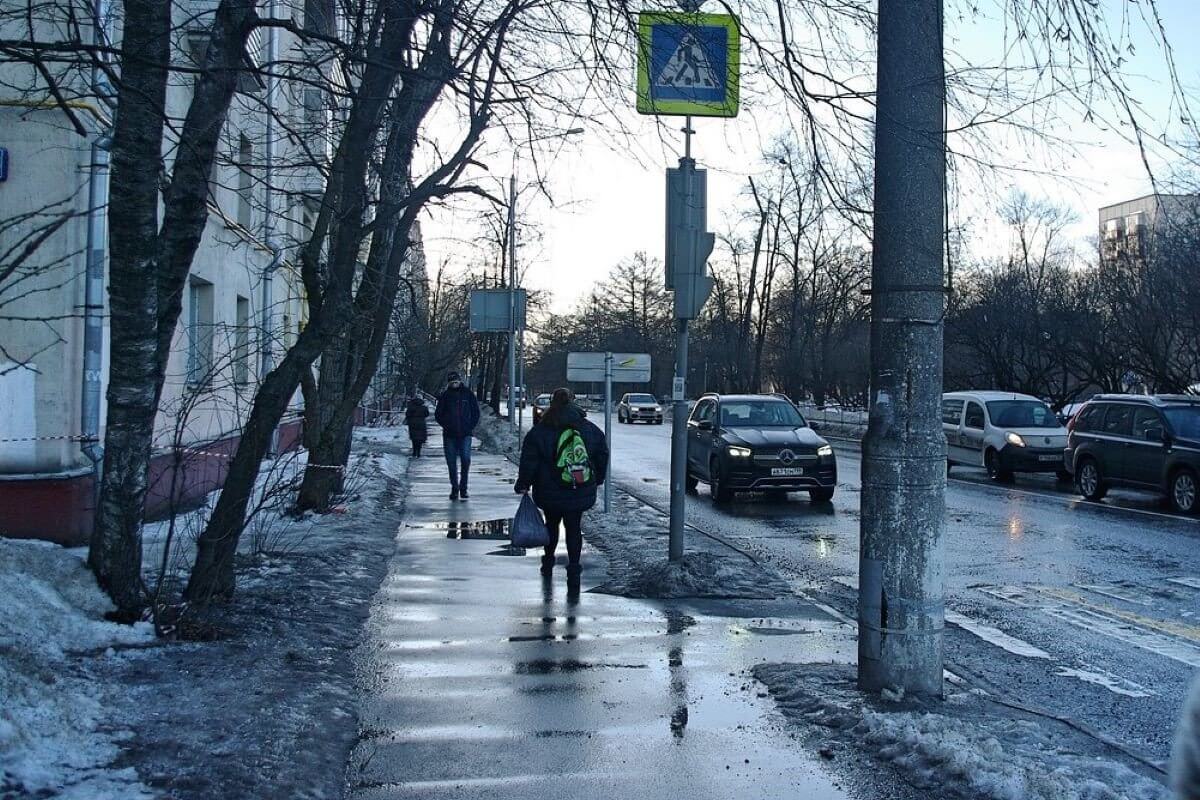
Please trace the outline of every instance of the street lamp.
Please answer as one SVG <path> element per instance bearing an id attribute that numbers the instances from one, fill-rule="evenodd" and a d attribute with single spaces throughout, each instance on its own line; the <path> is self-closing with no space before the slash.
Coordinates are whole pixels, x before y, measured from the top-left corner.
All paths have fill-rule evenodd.
<path id="1" fill-rule="evenodd" d="M 516 151 L 514 151 L 509 183 L 508 202 L 509 288 L 509 297 L 510 301 L 508 362 L 509 372 L 508 412 L 510 428 L 519 433 L 516 411 L 517 373 L 517 290 L 516 243 L 516 208 L 517 194 L 516 171 Z M 529 139 L 528 143 L 582 134 L 585 129 L 577 127 L 562 132 Z"/>

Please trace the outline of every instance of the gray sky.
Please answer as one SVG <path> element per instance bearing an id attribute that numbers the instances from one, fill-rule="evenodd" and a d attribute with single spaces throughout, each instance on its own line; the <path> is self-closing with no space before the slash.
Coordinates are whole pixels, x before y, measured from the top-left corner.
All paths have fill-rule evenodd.
<path id="1" fill-rule="evenodd" d="M 628 113 L 620 120 L 634 131 L 635 151 L 614 152 L 605 142 L 611 138 L 595 128 L 552 147 L 542 164 L 553 203 L 527 186 L 533 165 L 517 162 L 517 171 L 522 190 L 521 214 L 540 229 L 540 240 L 522 247 L 518 259 L 525 271 L 525 286 L 552 292 L 554 311 L 565 311 L 617 263 L 640 249 L 661 258 L 664 230 L 664 167 L 675 164 L 680 152 L 682 118 L 660 117 L 661 123 L 635 114 L 632 76 L 626 91 Z M 1098 207 L 1148 193 L 1152 188 L 1137 147 L 1128 140 L 1129 131 L 1084 120 L 1081 112 L 1056 109 L 1044 123 L 1053 134 L 1073 143 L 1070 148 L 1033 146 L 997 130 L 993 148 L 1008 164 L 1046 174 L 1006 173 L 984 179 L 965 177 L 955 200 L 960 216 L 972 220 L 977 254 L 1003 250 L 1004 230 L 994 219 L 995 202 L 1015 188 L 1057 200 L 1075 210 L 1078 220 L 1072 232 L 1082 241 L 1095 234 Z M 717 230 L 747 204 L 741 193 L 748 175 L 764 173 L 761 151 L 789 122 L 767 98 L 754 97 L 734 120 L 697 120 L 693 151 L 699 166 L 709 169 L 709 229 Z M 1130 86 L 1151 124 L 1149 134 L 1177 133 L 1162 53 L 1150 47 L 1148 37 L 1129 61 Z M 1179 77 L 1189 91 L 1200 93 L 1200 57 L 1192 43 L 1200 28 L 1200 3 L 1195 0 L 1159 0 L 1172 45 Z M 463 267 L 472 257 L 460 238 L 479 212 L 470 202 L 434 209 L 423 224 L 430 264 L 446 259 Z M 971 63 L 995 63 L 999 55 L 986 56 L 1003 36 L 1002 22 L 994 15 L 969 24 L 947 19 L 947 49 L 971 55 Z M 491 165 L 494 176 L 507 178 L 509 158 L 496 158 Z M 1163 173 L 1171 164 L 1167 153 L 1160 151 L 1150 154 Z M 1101 118 L 1118 119 L 1112 108 L 1095 108 Z"/>

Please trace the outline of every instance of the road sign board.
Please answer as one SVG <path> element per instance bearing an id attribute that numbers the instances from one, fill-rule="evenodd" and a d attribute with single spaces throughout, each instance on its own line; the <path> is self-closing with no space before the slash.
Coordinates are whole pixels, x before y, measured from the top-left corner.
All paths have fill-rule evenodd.
<path id="1" fill-rule="evenodd" d="M 601 352 L 569 352 L 567 359 L 567 380 L 578 382 L 603 382 L 606 376 L 605 361 L 608 354 Z M 651 356 L 646 354 L 612 353 L 612 382 L 617 383 L 642 383 L 649 382 L 651 377 Z"/>
<path id="2" fill-rule="evenodd" d="M 639 34 L 637 106 L 638 113 L 656 115 L 686 115 L 716 117 L 734 117 L 738 114 L 740 60 L 738 19 L 731 15 L 672 12 L 640 12 L 639 17 Z"/>
<path id="3" fill-rule="evenodd" d="M 490 332 L 508 332 L 510 328 L 511 306 L 510 293 L 508 289 L 472 289 L 470 295 L 470 330 L 475 333 Z M 516 289 L 516 306 L 517 330 L 524 330 L 526 321 L 526 289 Z"/>

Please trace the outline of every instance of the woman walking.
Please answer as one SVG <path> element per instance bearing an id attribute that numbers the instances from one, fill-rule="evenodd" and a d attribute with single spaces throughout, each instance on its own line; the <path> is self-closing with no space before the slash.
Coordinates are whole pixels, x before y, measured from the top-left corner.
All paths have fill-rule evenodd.
<path id="1" fill-rule="evenodd" d="M 577 580 L 581 572 L 580 557 L 582 546 L 581 515 L 595 504 L 598 486 L 606 479 L 609 451 L 604 435 L 595 425 L 585 419 L 584 413 L 574 402 L 574 396 L 568 388 L 554 390 L 549 407 L 526 436 L 522 446 L 518 479 L 514 488 L 519 495 L 532 489 L 534 501 L 544 514 L 550 539 L 541 561 L 541 573 L 546 577 L 552 573 L 559 536 L 560 525 L 565 527 L 568 557 L 567 578 Z"/>
<path id="2" fill-rule="evenodd" d="M 421 449 L 428 436 L 426 419 L 429 415 L 428 406 L 417 396 L 413 396 L 406 406 L 404 420 L 407 427 L 412 447 L 412 454 L 414 458 L 420 457 Z"/>

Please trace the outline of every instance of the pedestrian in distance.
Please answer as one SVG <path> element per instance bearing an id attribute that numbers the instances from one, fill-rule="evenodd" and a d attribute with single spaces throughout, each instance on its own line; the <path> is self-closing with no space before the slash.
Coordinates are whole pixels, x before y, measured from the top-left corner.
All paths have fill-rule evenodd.
<path id="1" fill-rule="evenodd" d="M 541 574 L 547 577 L 552 573 L 561 526 L 565 527 L 568 558 L 567 574 L 569 580 L 578 580 L 581 570 L 580 558 L 582 546 L 582 514 L 595 505 L 598 486 L 605 482 L 609 456 L 608 444 L 602 431 L 588 420 L 568 388 L 554 390 L 550 404 L 537 424 L 525 436 L 520 455 L 519 476 L 514 488 L 519 495 L 532 489 L 534 501 L 544 514 L 549 537 L 541 562 Z"/>
<path id="2" fill-rule="evenodd" d="M 444 452 L 447 464 L 451 486 L 450 500 L 468 500 L 468 480 L 471 457 L 472 434 L 480 418 L 480 408 L 476 397 L 464 384 L 459 373 L 452 371 L 447 374 L 447 387 L 439 396 L 435 412 L 435 419 L 442 428 Z"/>
<path id="3" fill-rule="evenodd" d="M 413 396 L 406 405 L 404 419 L 412 446 L 412 455 L 415 459 L 420 457 L 422 447 L 428 437 L 427 418 L 429 414 L 428 408 L 423 400 L 417 396 Z"/>

